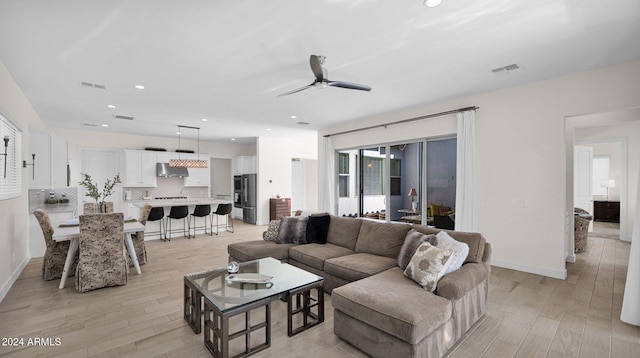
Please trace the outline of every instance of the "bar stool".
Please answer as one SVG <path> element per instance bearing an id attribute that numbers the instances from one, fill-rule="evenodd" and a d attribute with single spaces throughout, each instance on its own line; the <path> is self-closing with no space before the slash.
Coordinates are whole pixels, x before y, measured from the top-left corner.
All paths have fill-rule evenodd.
<path id="1" fill-rule="evenodd" d="M 233 220 L 230 214 L 232 213 L 233 206 L 230 202 L 226 204 L 218 204 L 215 212 L 213 213 L 216 217 L 216 235 L 218 235 L 218 230 L 220 227 L 224 227 L 226 231 L 234 232 Z M 218 216 L 226 216 L 226 222 L 221 225 L 218 222 Z M 230 226 L 231 230 L 228 230 Z"/>
<path id="2" fill-rule="evenodd" d="M 185 237 L 190 238 L 190 223 L 187 218 L 189 214 L 188 210 L 188 206 L 172 206 L 169 214 L 166 219 L 168 223 L 168 229 L 167 229 L 167 224 L 165 224 L 165 239 L 170 241 L 173 230 L 171 228 L 171 219 L 183 219 L 183 233 Z M 167 237 L 167 233 L 170 235 Z M 187 229 L 187 231 L 184 230 Z"/>
<path id="3" fill-rule="evenodd" d="M 146 234 L 150 235 L 158 233 L 161 239 L 163 239 L 162 233 L 163 229 L 163 225 L 164 226 L 165 236 L 164 240 L 166 240 L 166 226 L 164 221 L 164 217 L 165 215 L 163 207 L 153 207 L 151 210 L 147 219 L 147 223 L 148 222 L 160 221 L 159 226 L 160 224 L 160 228 L 159 231 L 149 232 L 145 231 L 145 235 Z"/>
<path id="4" fill-rule="evenodd" d="M 196 229 L 199 227 L 196 227 L 196 217 L 204 217 L 204 225 L 203 227 L 206 235 L 206 226 L 207 216 L 209 219 L 210 225 L 210 230 L 209 235 L 213 236 L 212 227 L 212 218 L 210 217 L 211 211 L 211 204 L 203 204 L 201 205 L 196 205 L 194 209 L 193 213 L 189 214 L 193 217 L 193 225 L 194 233 L 193 237 L 195 238 L 196 234 Z"/>

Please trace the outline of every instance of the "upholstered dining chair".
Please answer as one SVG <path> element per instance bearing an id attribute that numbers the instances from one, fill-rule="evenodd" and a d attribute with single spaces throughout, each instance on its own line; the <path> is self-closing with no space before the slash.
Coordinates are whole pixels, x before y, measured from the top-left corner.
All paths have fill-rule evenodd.
<path id="1" fill-rule="evenodd" d="M 131 234 L 133 245 L 137 255 L 139 264 L 141 265 L 146 263 L 147 259 L 147 255 L 146 248 L 144 241 L 144 231 L 140 231 Z M 152 206 L 146 203 L 140 211 L 138 220 L 141 224 L 146 225 L 147 220 L 152 209 Z M 133 266 L 133 262 L 129 262 L 129 266 Z M 127 261 L 131 261 L 130 259 Z"/>
<path id="2" fill-rule="evenodd" d="M 54 228 L 48 215 L 45 211 L 38 209 L 33 212 L 42 230 L 46 246 L 42 268 L 42 276 L 45 281 L 61 278 L 67 255 L 70 243 L 70 241 L 62 241 L 58 242 L 53 240 L 52 236 L 54 232 Z M 69 272 L 69 276 L 73 276 L 78 262 L 78 257 L 77 254 Z"/>
<path id="3" fill-rule="evenodd" d="M 124 218 L 122 213 L 110 213 L 106 214 L 96 214 L 82 215 L 78 218 L 80 223 L 79 252 L 79 260 L 76 272 L 76 289 L 80 292 L 85 292 L 99 288 L 122 285 L 126 284 L 129 270 L 124 240 Z"/>
<path id="4" fill-rule="evenodd" d="M 98 205 L 95 203 L 92 202 L 88 203 L 84 203 L 83 208 L 83 212 L 85 215 L 88 214 L 94 214 L 99 213 Z M 114 203 L 112 202 L 105 202 L 106 206 L 106 213 L 113 213 L 114 211 Z"/>

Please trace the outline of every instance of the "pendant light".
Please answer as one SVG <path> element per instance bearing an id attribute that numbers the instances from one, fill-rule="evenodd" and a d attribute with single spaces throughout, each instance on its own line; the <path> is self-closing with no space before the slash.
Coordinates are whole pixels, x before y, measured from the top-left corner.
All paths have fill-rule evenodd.
<path id="1" fill-rule="evenodd" d="M 181 129 L 184 128 L 194 129 L 197 130 L 197 149 L 198 159 L 184 159 L 180 158 L 180 151 L 178 154 L 178 159 L 169 159 L 169 167 L 197 168 L 208 168 L 208 161 L 199 159 L 199 133 L 200 129 L 199 127 L 195 127 L 178 125 L 179 151 L 181 148 Z"/>

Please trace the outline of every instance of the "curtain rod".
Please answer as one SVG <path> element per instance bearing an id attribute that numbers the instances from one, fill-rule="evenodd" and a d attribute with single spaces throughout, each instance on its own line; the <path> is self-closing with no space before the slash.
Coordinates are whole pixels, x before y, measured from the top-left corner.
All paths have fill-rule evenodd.
<path id="1" fill-rule="evenodd" d="M 355 129 L 325 135 L 322 137 L 329 137 L 333 136 L 346 134 L 381 127 L 387 128 L 388 126 L 410 122 L 425 119 L 437 117 L 466 111 L 480 109 L 476 106 L 471 106 L 448 111 L 411 118 L 377 125 Z"/>

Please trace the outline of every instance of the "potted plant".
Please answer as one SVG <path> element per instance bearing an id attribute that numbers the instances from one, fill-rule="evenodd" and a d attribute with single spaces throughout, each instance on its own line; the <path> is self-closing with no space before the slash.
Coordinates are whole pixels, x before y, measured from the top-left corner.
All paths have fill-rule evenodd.
<path id="1" fill-rule="evenodd" d="M 119 175 L 120 174 L 116 174 L 113 179 L 107 179 L 104 184 L 102 192 L 100 192 L 96 183 L 92 179 L 90 175 L 85 173 L 81 173 L 83 180 L 77 183 L 85 188 L 85 195 L 94 199 L 98 208 L 99 212 L 103 213 L 106 212 L 106 206 L 105 202 L 106 198 L 112 194 L 115 186 L 121 182 Z"/>

